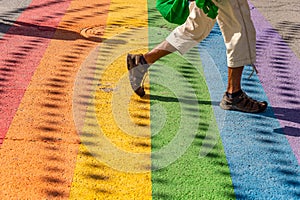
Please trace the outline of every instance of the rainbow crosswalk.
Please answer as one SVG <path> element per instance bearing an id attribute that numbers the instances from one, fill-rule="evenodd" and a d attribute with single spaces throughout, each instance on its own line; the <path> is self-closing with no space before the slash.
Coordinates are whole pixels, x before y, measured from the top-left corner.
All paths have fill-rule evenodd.
<path id="1" fill-rule="evenodd" d="M 145 81 L 147 95 L 141 99 L 131 91 L 125 62 L 127 53 L 145 53 L 165 38 L 175 26 L 164 21 L 157 11 L 153 0 L 138 2 L 130 0 L 125 2 L 120 0 L 85 1 L 71 0 L 42 0 L 22 1 L 12 0 L 0 6 L 0 43 L 1 47 L 0 68 L 0 162 L 1 169 L 0 184 L 0 199 L 161 199 L 186 199 L 190 200 L 209 199 L 300 199 L 299 95 L 298 66 L 300 61 L 288 44 L 255 7 L 250 3 L 252 15 L 257 32 L 257 63 L 260 73 L 248 79 L 251 69 L 246 66 L 243 78 L 243 88 L 249 95 L 259 99 L 267 99 L 270 105 L 264 114 L 251 114 L 222 111 L 218 105 L 225 89 L 227 73 L 225 51 L 222 36 L 217 25 L 206 39 L 183 56 L 175 52 L 152 65 Z"/>

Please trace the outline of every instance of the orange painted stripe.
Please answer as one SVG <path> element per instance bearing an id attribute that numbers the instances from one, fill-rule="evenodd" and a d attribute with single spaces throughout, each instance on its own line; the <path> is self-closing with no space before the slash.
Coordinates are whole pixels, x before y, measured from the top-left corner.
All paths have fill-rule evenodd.
<path id="1" fill-rule="evenodd" d="M 1 168 L 0 181 L 1 192 L 0 199 L 50 199 L 54 198 L 63 199 L 68 199 L 72 180 L 79 143 L 79 138 L 75 128 L 72 110 L 72 95 L 75 77 L 81 64 L 88 54 L 100 41 L 101 31 L 89 39 L 84 38 L 79 34 L 81 30 L 87 27 L 97 26 L 101 27 L 105 26 L 109 1 L 104 0 L 96 4 L 94 0 L 77 1 L 73 0 L 71 4 L 62 20 L 37 69 L 34 74 L 8 131 L 5 140 L 0 151 L 0 164 Z"/>

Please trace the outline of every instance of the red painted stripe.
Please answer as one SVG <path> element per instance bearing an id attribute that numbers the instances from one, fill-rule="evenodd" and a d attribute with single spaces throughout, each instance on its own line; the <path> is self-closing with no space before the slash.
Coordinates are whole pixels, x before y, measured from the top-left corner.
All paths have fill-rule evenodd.
<path id="1" fill-rule="evenodd" d="M 52 1 L 46 0 L 33 0 L 27 9 L 22 13 L 14 24 L 0 41 L 0 111 L 0 146 L 3 142 L 6 134 L 20 103 L 33 74 L 37 67 L 50 41 L 53 37 L 58 25 L 70 3 L 71 0 Z"/>

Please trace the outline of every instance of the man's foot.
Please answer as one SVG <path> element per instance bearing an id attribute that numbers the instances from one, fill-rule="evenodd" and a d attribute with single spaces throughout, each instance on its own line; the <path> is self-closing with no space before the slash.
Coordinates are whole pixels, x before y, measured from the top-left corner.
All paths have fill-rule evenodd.
<path id="1" fill-rule="evenodd" d="M 225 93 L 222 100 L 220 104 L 220 107 L 225 110 L 235 110 L 243 112 L 252 113 L 257 113 L 265 111 L 265 110 L 267 107 L 267 102 L 263 101 L 263 102 L 255 100 L 249 97 L 245 92 L 241 91 L 241 94 L 235 97 L 231 98 Z"/>
<path id="2" fill-rule="evenodd" d="M 141 97 L 143 97 L 145 94 L 143 83 L 143 81 L 149 67 L 149 65 L 142 54 L 128 54 L 127 57 L 127 68 L 129 72 L 129 78 L 131 86 L 135 93 Z"/>

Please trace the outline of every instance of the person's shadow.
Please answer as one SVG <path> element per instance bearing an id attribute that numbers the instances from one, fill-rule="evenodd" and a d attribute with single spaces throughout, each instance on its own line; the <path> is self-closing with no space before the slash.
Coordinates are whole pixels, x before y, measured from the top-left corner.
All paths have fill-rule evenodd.
<path id="1" fill-rule="evenodd" d="M 264 112 L 263 113 L 259 113 L 258 115 L 262 115 L 266 117 L 275 118 L 279 120 L 287 121 L 293 123 L 300 124 L 300 111 L 299 109 L 295 109 L 276 107 L 272 107 L 272 109 L 268 109 Z M 296 137 L 300 137 L 300 129 L 298 128 L 293 127 L 289 126 L 284 126 L 286 127 L 275 129 L 274 128 L 274 133 L 275 133 Z M 150 95 L 150 99 L 165 102 L 178 102 L 180 101 L 188 103 L 188 99 L 179 99 L 172 97 L 156 95 Z M 199 101 L 196 103 L 201 104 L 210 105 L 214 106 L 218 106 L 220 102 L 210 101 Z M 252 114 L 255 115 L 257 114 Z"/>
<path id="2" fill-rule="evenodd" d="M 300 110 L 295 108 L 296 109 L 286 108 L 276 107 L 272 107 L 273 111 L 274 111 L 274 115 L 271 115 L 270 112 L 264 113 L 263 115 L 270 117 L 274 117 L 280 120 L 281 120 L 298 124 L 300 124 Z M 286 127 L 275 129 L 274 128 L 274 132 L 277 133 L 295 137 L 300 137 L 300 129 L 295 127 L 289 126 L 284 126 Z"/>
<path id="3" fill-rule="evenodd" d="M 14 35 L 21 35 L 30 37 L 34 37 L 50 39 L 73 41 L 74 40 L 83 39 L 95 42 L 102 42 L 102 40 L 100 36 L 96 36 L 90 35 L 88 37 L 84 37 L 80 32 L 76 32 L 59 28 L 52 27 L 33 24 L 28 23 L 24 22 L 8 20 L 9 19 L 4 19 L 0 24 L 0 33 L 2 33 Z M 11 32 L 7 30 L 14 28 L 14 32 Z M 53 33 L 57 32 L 60 34 L 55 34 Z"/>

